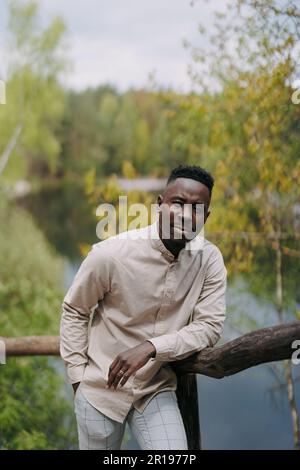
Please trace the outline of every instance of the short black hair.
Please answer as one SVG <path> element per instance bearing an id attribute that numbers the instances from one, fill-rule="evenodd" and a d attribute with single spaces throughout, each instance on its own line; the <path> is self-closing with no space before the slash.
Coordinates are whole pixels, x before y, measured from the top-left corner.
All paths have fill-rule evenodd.
<path id="1" fill-rule="evenodd" d="M 214 179 L 211 174 L 204 169 L 199 166 L 191 165 L 193 166 L 180 164 L 172 170 L 169 176 L 167 181 L 167 185 L 178 178 L 189 178 L 198 181 L 206 186 L 209 190 L 210 195 L 212 194 L 212 190 L 214 185 Z"/>

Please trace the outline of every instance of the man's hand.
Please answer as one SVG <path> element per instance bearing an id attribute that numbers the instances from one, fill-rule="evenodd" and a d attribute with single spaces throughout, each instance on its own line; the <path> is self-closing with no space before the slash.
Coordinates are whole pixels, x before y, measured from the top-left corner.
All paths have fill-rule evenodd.
<path id="1" fill-rule="evenodd" d="M 109 388 L 112 387 L 116 389 L 119 383 L 119 381 L 121 386 L 123 386 L 131 375 L 146 364 L 150 358 L 155 356 L 156 350 L 153 344 L 149 341 L 146 341 L 135 347 L 125 351 L 119 354 L 110 366 L 109 371 L 107 386 L 105 387 Z"/>
<path id="2" fill-rule="evenodd" d="M 79 388 L 80 383 L 81 382 L 76 382 L 78 383 L 73 383 L 72 385 L 74 393 L 75 396 L 78 386 Z"/>

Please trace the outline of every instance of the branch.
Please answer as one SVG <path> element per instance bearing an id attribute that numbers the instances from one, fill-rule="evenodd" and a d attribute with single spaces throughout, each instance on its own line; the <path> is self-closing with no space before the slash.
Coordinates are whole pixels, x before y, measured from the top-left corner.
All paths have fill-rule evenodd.
<path id="1" fill-rule="evenodd" d="M 22 130 L 23 126 L 22 124 L 18 124 L 11 138 L 2 154 L 0 158 L 0 175 L 2 174 L 8 162 L 10 156 L 16 145 Z"/>
<path id="2" fill-rule="evenodd" d="M 170 363 L 172 367 L 178 375 L 182 375 L 191 373 L 195 373 L 217 378 L 221 378 L 235 374 L 241 371 L 257 365 L 270 362 L 279 361 L 291 358 L 293 352 L 292 345 L 294 340 L 300 339 L 300 321 L 291 323 L 260 329 L 242 336 L 219 347 L 207 348 L 198 353 L 194 354 L 183 360 Z M 0 338 L 5 344 L 7 357 L 16 356 L 51 355 L 59 355 L 59 336 L 27 336 L 29 337 L 9 338 Z"/>
<path id="3" fill-rule="evenodd" d="M 0 340 L 4 341 L 5 345 L 5 351 L 7 357 L 16 356 L 31 356 L 40 355 L 44 356 L 47 355 L 51 356 L 55 356 L 59 355 L 59 336 L 29 336 L 25 337 L 13 338 L 8 338 L 0 337 Z"/>
<path id="4" fill-rule="evenodd" d="M 293 353 L 292 344 L 294 340 L 300 339 L 300 321 L 292 323 L 284 324 L 272 327 L 260 329 L 242 336 L 219 347 L 207 348 L 185 359 L 172 364 L 172 365 L 177 374 L 196 373 L 216 378 L 221 378 L 235 374 L 241 371 L 260 364 L 288 359 L 290 359 Z"/>

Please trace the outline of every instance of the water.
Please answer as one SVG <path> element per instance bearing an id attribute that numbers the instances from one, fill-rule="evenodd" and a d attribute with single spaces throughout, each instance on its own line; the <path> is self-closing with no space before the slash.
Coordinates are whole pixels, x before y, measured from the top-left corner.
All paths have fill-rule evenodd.
<path id="1" fill-rule="evenodd" d="M 292 430 L 292 423 L 286 394 L 284 390 L 278 393 L 276 397 L 272 397 L 272 389 L 278 385 L 267 365 L 260 365 L 219 381 L 205 377 L 198 377 L 202 439 L 202 444 L 205 449 L 293 449 Z M 298 383 L 297 391 L 298 405 L 300 407 L 300 388 Z"/>

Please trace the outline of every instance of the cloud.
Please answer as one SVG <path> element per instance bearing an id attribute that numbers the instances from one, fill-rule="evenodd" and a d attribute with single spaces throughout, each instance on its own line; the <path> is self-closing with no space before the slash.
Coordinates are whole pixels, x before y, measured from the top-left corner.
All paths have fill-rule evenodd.
<path id="1" fill-rule="evenodd" d="M 136 0 L 40 0 L 42 21 L 47 22 L 56 15 L 62 16 L 67 24 L 71 58 L 75 68 L 66 81 L 66 85 L 77 89 L 109 82 L 122 90 L 132 87 L 142 87 L 146 85 L 149 73 L 156 72 L 155 77 L 158 84 L 186 91 L 192 86 L 187 71 L 187 66 L 190 60 L 190 54 L 183 46 L 183 39 L 187 39 L 193 43 L 200 39 L 197 30 L 200 20 L 208 24 L 211 20 L 211 7 L 202 0 L 198 0 L 192 8 L 190 0 L 151 0 L 151 2 Z M 226 0 L 214 0 L 214 9 L 223 9 Z"/>

